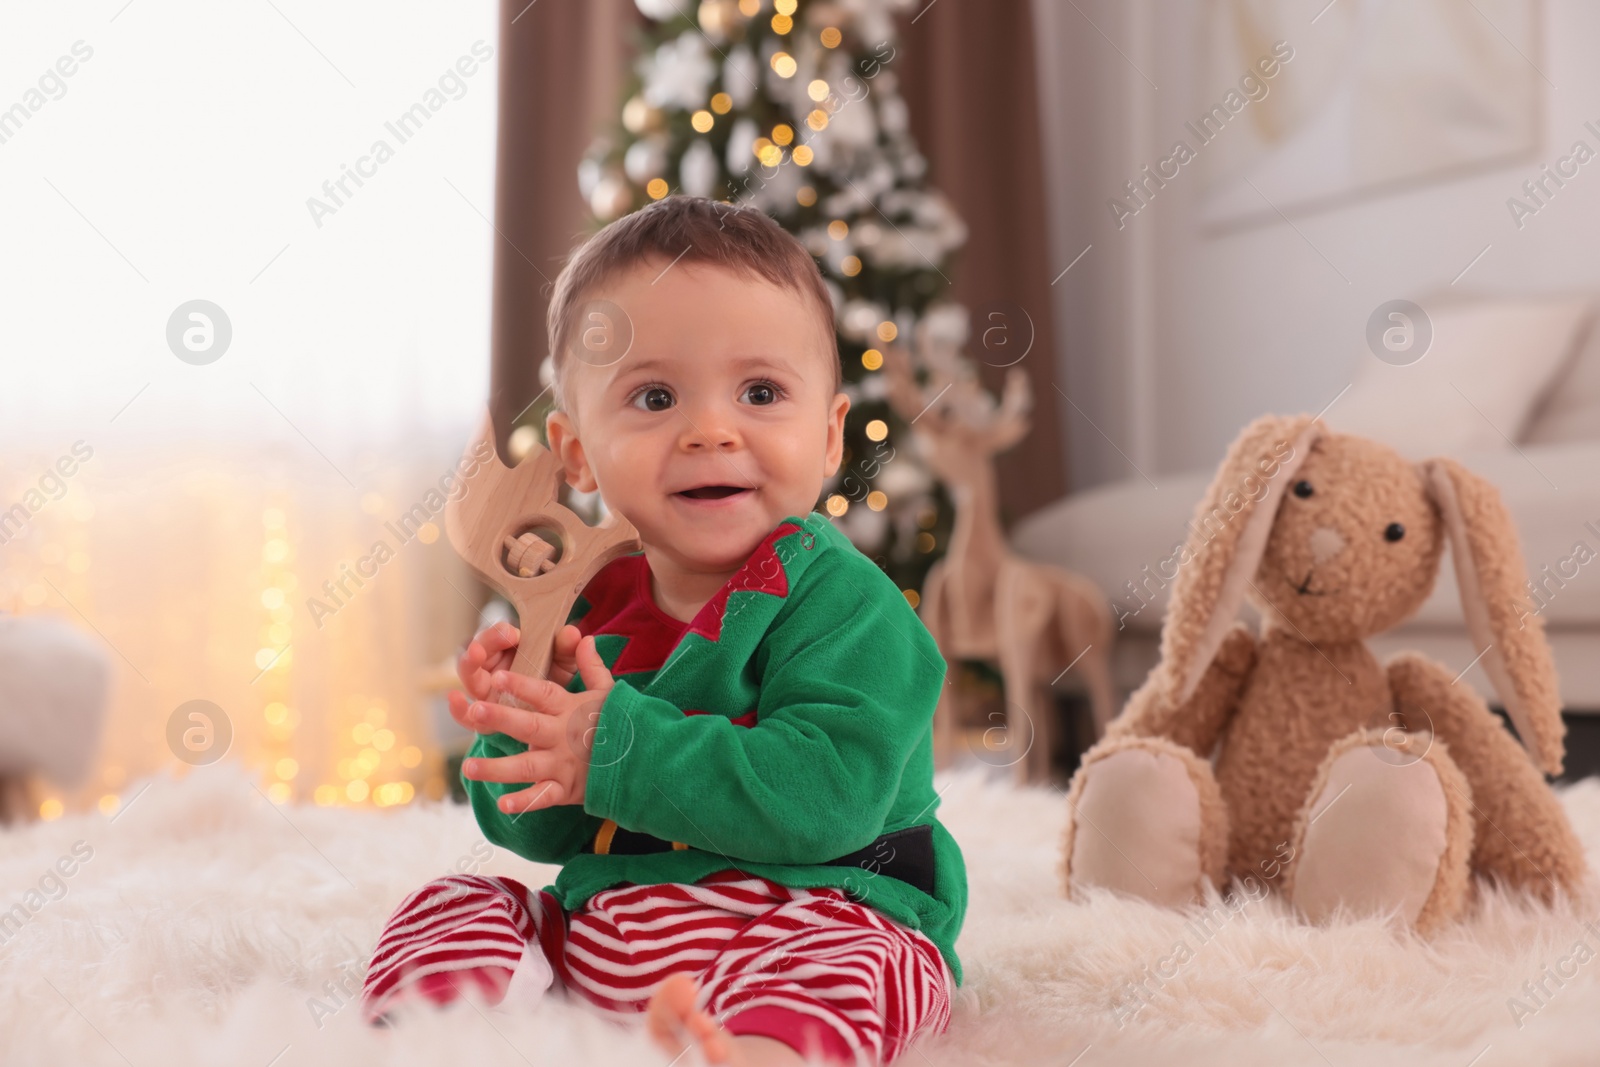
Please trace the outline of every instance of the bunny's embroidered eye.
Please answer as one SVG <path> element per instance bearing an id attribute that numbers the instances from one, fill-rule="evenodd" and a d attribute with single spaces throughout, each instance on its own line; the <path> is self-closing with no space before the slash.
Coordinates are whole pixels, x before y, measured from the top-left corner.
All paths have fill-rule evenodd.
<path id="1" fill-rule="evenodd" d="M 1302 479 L 1296 482 L 1292 487 L 1295 495 L 1303 499 L 1312 496 L 1314 491 L 1310 482 Z"/>
<path id="2" fill-rule="evenodd" d="M 1384 532 L 1385 539 L 1390 542 L 1396 542 L 1402 539 L 1405 533 L 1405 528 L 1401 523 L 1395 522 L 1388 525 Z"/>

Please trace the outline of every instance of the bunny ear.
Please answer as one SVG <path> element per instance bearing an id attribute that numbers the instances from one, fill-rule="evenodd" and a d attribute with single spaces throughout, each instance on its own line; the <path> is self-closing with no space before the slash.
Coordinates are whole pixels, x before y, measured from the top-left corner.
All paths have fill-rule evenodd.
<path id="1" fill-rule="evenodd" d="M 1439 509 L 1450 547 L 1463 609 L 1473 645 L 1532 761 L 1549 775 L 1560 774 L 1563 765 L 1565 732 L 1554 664 L 1539 615 L 1525 609 L 1526 572 L 1513 520 L 1494 486 L 1447 458 L 1434 458 L 1421 464 L 1430 495 Z"/>
<path id="2" fill-rule="evenodd" d="M 1260 564 L 1282 496 L 1323 430 L 1313 416 L 1263 416 L 1245 428 L 1231 446 L 1193 517 L 1162 631 L 1161 659 L 1176 701 L 1183 702 L 1193 693 L 1236 618 L 1250 581 Z"/>

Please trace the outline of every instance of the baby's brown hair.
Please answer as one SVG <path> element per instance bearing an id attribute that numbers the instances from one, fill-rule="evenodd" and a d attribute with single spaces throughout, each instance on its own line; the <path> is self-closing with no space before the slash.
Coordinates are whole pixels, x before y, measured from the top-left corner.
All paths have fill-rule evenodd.
<path id="1" fill-rule="evenodd" d="M 576 324 L 574 319 L 589 293 L 646 258 L 657 256 L 670 261 L 714 266 L 748 277 L 758 277 L 801 296 L 815 306 L 833 369 L 833 393 L 839 390 L 842 378 L 836 335 L 834 303 L 817 263 L 801 242 L 760 209 L 687 195 L 671 195 L 609 223 L 573 250 L 554 282 L 547 317 L 548 344 L 552 359 L 552 389 L 557 407 L 565 407 L 562 389 L 566 349 Z"/>

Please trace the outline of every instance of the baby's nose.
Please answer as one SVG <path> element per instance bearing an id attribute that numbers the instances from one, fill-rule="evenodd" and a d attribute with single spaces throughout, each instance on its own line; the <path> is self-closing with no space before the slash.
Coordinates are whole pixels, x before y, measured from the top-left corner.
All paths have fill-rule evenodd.
<path id="1" fill-rule="evenodd" d="M 1315 529 L 1309 539 L 1314 563 L 1320 564 L 1336 556 L 1345 546 L 1345 542 L 1341 534 L 1334 528 L 1323 526 Z"/>
<path id="2" fill-rule="evenodd" d="M 681 439 L 685 447 L 692 449 L 706 449 L 721 450 L 738 446 L 739 437 L 733 418 L 716 408 L 703 408 L 691 414 L 686 410 L 682 411 L 686 423 L 682 428 Z"/>

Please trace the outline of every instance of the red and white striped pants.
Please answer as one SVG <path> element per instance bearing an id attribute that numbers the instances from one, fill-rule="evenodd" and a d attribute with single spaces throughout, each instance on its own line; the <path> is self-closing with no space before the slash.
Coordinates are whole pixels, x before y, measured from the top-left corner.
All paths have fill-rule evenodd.
<path id="1" fill-rule="evenodd" d="M 784 1041 L 803 1055 L 890 1063 L 921 1033 L 943 1033 L 949 1022 L 953 978 L 937 947 L 923 934 L 894 922 L 834 888 L 795 889 L 730 869 L 711 874 L 695 884 L 624 885 L 597 893 L 577 912 L 566 916 L 553 895 L 504 877 L 461 875 L 431 881 L 402 902 L 385 926 L 368 966 L 362 998 L 367 1021 L 376 1021 L 396 1004 L 421 997 L 441 1005 L 469 990 L 488 1003 L 531 1006 L 554 976 L 613 1018 L 636 1019 L 662 978 L 681 970 L 695 975 L 701 990 L 696 1004 L 733 1034 L 760 1034 Z"/>

